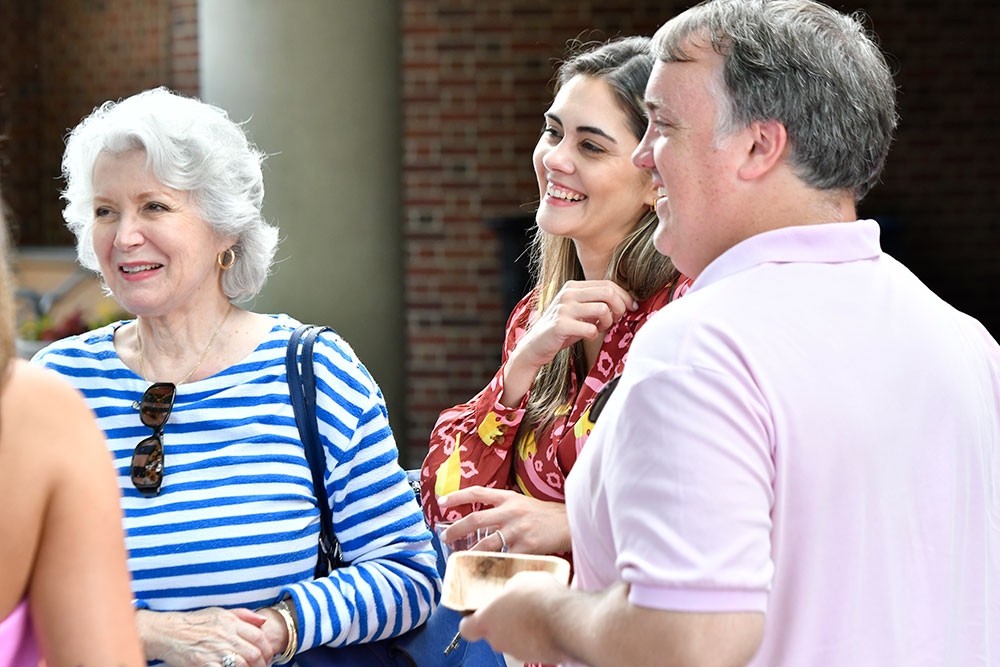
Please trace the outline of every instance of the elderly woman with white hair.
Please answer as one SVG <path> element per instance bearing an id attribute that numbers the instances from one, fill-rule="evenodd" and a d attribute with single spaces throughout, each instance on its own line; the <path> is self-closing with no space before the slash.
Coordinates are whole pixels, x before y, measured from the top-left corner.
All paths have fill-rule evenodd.
<path id="1" fill-rule="evenodd" d="M 147 659 L 175 665 L 255 666 L 289 662 L 295 653 L 320 645 L 342 646 L 397 635 L 425 621 L 439 588 L 431 538 L 398 459 L 381 391 L 347 343 L 329 330 L 314 345 L 318 427 L 326 458 L 325 483 L 345 566 L 314 580 L 320 514 L 310 471 L 296 425 L 285 370 L 285 347 L 298 323 L 287 315 L 262 315 L 233 305 L 257 294 L 266 281 L 279 232 L 262 218 L 262 155 L 223 110 L 160 88 L 99 107 L 69 134 L 63 161 L 67 224 L 76 235 L 80 263 L 100 273 L 109 292 L 134 317 L 52 344 L 33 360 L 66 376 L 82 393 L 99 420 L 118 471 L 137 622 Z"/>

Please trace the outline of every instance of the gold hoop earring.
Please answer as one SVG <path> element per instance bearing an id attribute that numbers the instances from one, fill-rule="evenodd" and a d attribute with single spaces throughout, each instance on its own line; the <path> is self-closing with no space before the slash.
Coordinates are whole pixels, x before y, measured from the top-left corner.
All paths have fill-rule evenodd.
<path id="1" fill-rule="evenodd" d="M 235 263 L 237 256 L 233 248 L 228 248 L 217 255 L 217 262 L 220 268 L 225 271 L 231 268 Z M 229 262 L 224 261 L 224 257 L 229 253 Z"/>
<path id="2" fill-rule="evenodd" d="M 650 213 L 655 213 L 656 211 L 655 202 L 649 205 L 649 209 Z"/>

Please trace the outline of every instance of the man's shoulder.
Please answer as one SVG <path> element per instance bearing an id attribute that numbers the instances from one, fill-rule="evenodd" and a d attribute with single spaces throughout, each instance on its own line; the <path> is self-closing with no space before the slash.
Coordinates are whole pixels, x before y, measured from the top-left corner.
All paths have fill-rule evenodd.
<path id="1" fill-rule="evenodd" d="M 707 328 L 725 328 L 731 323 L 744 317 L 754 318 L 770 298 L 771 288 L 767 286 L 781 279 L 771 276 L 761 276 L 757 269 L 751 269 L 735 277 L 722 280 L 688 292 L 651 314 L 645 328 L 650 329 L 657 335 L 682 332 L 692 334 Z"/>

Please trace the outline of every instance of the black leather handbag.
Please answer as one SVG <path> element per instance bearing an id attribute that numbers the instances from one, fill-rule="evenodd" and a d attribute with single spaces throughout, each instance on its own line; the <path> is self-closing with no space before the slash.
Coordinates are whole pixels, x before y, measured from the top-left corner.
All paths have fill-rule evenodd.
<path id="1" fill-rule="evenodd" d="M 485 640 L 471 643 L 459 637 L 457 644 L 451 646 L 457 635 L 462 614 L 438 605 L 426 623 L 402 635 L 384 640 L 341 647 L 320 646 L 296 655 L 294 662 L 301 667 L 506 667 L 503 655 L 494 651 Z M 332 518 L 323 477 L 325 458 L 317 427 L 315 378 L 313 370 L 312 352 L 316 337 L 329 327 L 302 325 L 293 332 L 289 340 L 286 355 L 286 369 L 291 399 L 299 432 L 311 470 L 314 488 L 321 515 L 321 525 L 315 578 L 327 576 L 331 570 L 344 566 L 340 545 L 333 530 Z M 445 563 L 441 544 L 436 534 L 430 531 L 437 554 L 439 575 L 443 576 Z M 419 470 L 406 471 L 419 503 Z"/>

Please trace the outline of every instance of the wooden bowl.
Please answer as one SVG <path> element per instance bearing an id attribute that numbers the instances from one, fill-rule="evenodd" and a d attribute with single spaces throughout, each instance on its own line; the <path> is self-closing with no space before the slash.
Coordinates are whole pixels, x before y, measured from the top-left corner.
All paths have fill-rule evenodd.
<path id="1" fill-rule="evenodd" d="M 564 584 L 569 584 L 570 566 L 566 560 L 558 557 L 481 551 L 461 551 L 452 553 L 448 558 L 441 600 L 441 605 L 462 612 L 471 612 L 489 603 L 501 592 L 507 580 L 519 572 L 530 571 L 548 572 Z"/>

